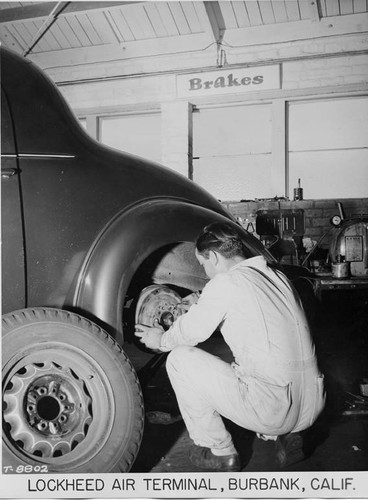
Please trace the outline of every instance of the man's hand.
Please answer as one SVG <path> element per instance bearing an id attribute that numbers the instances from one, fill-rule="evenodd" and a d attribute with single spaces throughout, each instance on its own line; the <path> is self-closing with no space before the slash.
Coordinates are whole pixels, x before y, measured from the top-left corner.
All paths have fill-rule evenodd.
<path id="1" fill-rule="evenodd" d="M 149 327 L 141 324 L 135 324 L 135 336 L 139 338 L 142 343 L 148 348 L 157 352 L 163 352 L 160 347 L 161 345 L 161 338 L 164 331 L 162 327 L 160 326 Z"/>
<path id="2" fill-rule="evenodd" d="M 200 295 L 200 292 L 193 292 L 182 299 L 182 300 L 177 306 L 177 308 L 180 312 L 182 314 L 186 313 L 193 304 L 197 303 L 198 300 Z"/>

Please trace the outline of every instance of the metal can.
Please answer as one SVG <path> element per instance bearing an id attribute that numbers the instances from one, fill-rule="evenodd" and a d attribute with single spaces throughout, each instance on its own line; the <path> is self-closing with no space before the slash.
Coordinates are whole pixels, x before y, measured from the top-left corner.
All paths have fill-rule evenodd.
<path id="1" fill-rule="evenodd" d="M 348 277 L 349 275 L 350 267 L 350 263 L 348 262 L 343 262 L 339 263 L 333 263 L 331 264 L 332 272 L 332 276 L 337 278 L 341 278 Z"/>
<path id="2" fill-rule="evenodd" d="M 303 188 L 297 187 L 299 188 L 294 188 L 294 201 L 298 201 L 303 200 Z"/>

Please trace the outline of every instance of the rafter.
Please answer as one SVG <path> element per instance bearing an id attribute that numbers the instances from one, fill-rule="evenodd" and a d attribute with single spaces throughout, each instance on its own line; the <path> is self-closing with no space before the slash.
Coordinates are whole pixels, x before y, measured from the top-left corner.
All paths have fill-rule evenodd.
<path id="1" fill-rule="evenodd" d="M 57 20 L 59 16 L 68 6 L 70 2 L 58 2 L 45 20 L 27 48 L 24 51 L 22 55 L 27 56 L 37 44 L 45 34 Z"/>
<path id="2" fill-rule="evenodd" d="M 318 22 L 321 20 L 322 16 L 322 12 L 321 7 L 320 0 L 308 0 L 309 9 L 310 13 L 310 17 L 312 22 Z"/>
<path id="3" fill-rule="evenodd" d="M 207 16 L 210 29 L 215 42 L 219 44 L 222 42 L 225 33 L 225 29 L 226 29 L 224 20 L 222 15 L 221 8 L 218 1 L 205 1 L 203 2 Z"/>
<path id="4" fill-rule="evenodd" d="M 0 10 L 0 23 L 46 17 L 52 12 L 55 7 L 55 2 L 50 2 L 46 1 L 35 4 L 28 5 L 21 7 L 8 8 Z M 136 4 L 142 2 L 130 1 L 82 1 L 71 1 L 63 12 L 63 14 L 73 13 L 90 10 L 98 10 L 122 6 L 130 4 Z"/>

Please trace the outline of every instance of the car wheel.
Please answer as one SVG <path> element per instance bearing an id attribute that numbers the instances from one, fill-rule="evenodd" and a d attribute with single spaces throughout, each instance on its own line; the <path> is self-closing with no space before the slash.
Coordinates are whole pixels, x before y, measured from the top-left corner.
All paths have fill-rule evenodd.
<path id="1" fill-rule="evenodd" d="M 23 468 L 29 472 L 62 472 L 69 473 L 129 471 L 139 450 L 143 431 L 144 414 L 142 393 L 135 370 L 118 344 L 103 330 L 95 324 L 76 314 L 55 309 L 36 308 L 20 310 L 3 316 L 2 324 L 3 334 L 2 345 L 3 367 L 3 468 L 7 466 L 7 472 L 16 472 Z"/>

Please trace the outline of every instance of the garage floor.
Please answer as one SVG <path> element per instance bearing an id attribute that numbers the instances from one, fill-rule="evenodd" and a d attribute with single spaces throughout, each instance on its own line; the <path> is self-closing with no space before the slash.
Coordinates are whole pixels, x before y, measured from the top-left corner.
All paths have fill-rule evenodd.
<path id="1" fill-rule="evenodd" d="M 350 292 L 334 291 L 324 293 L 318 314 L 315 321 L 314 336 L 320 366 L 325 375 L 327 392 L 327 402 L 325 410 L 317 422 L 304 435 L 304 441 L 306 460 L 283 469 L 289 471 L 355 471 L 368 470 L 368 399 L 361 396 L 359 385 L 365 377 L 368 381 L 368 296 L 358 291 Z M 142 379 L 146 410 L 146 420 L 144 436 L 139 454 L 131 472 L 201 472 L 188 460 L 188 452 L 191 442 L 177 407 L 175 396 L 167 377 L 164 361 L 146 381 L 145 367 L 153 359 L 151 354 L 143 353 L 134 346 L 130 344 L 126 350 Z M 227 422 L 242 460 L 244 471 L 275 471 L 280 470 L 274 462 L 274 443 L 262 441 L 256 437 L 254 433 Z M 201 347 L 227 359 L 230 354 L 220 335 L 215 335 Z"/>

